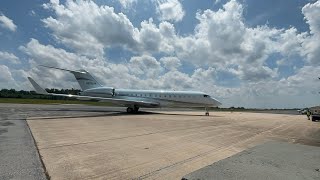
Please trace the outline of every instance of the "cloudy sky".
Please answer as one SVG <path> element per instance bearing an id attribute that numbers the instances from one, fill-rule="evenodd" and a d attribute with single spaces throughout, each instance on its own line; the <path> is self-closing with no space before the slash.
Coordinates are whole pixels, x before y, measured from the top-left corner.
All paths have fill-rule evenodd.
<path id="1" fill-rule="evenodd" d="M 232 0 L 228 1 L 224 0 L 127 0 L 65 1 L 53 0 L 46 2 L 39 0 L 28 1 L 10 0 L 0 0 L 0 88 L 10 88 L 32 90 L 26 77 L 31 76 L 42 85 L 49 88 L 79 88 L 73 77 L 68 73 L 43 68 L 38 66 L 40 64 L 76 70 L 85 69 L 90 72 L 103 84 L 120 88 L 179 90 L 196 90 L 205 92 L 222 101 L 225 107 L 234 106 L 269 108 L 288 108 L 318 105 L 320 101 L 320 82 L 317 78 L 320 74 L 320 0 Z"/>

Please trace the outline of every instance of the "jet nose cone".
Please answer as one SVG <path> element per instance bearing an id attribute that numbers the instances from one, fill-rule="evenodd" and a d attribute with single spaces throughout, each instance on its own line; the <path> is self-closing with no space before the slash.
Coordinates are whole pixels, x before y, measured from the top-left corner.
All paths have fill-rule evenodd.
<path id="1" fill-rule="evenodd" d="M 223 104 L 219 101 L 213 98 L 212 97 L 212 102 L 215 106 L 219 106 Z"/>

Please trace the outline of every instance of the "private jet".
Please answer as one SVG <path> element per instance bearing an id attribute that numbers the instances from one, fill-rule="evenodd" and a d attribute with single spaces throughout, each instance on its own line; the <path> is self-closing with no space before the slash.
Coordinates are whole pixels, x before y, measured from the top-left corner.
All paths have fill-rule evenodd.
<path id="1" fill-rule="evenodd" d="M 84 70 L 78 70 L 76 71 L 53 67 L 47 66 L 41 66 L 43 67 L 70 72 L 74 75 L 82 90 L 78 95 L 49 93 L 37 83 L 30 77 L 28 78 L 34 88 L 36 93 L 45 95 L 66 97 L 75 98 L 81 100 L 97 100 L 101 102 L 111 102 L 111 103 L 127 107 L 127 113 L 137 113 L 140 107 L 145 108 L 175 107 L 184 108 L 192 108 L 196 107 L 201 108 L 201 107 L 205 108 L 205 115 L 209 117 L 209 107 L 217 107 L 221 105 L 219 101 L 211 97 L 207 94 L 202 92 L 192 91 L 175 91 L 153 90 L 144 90 L 122 89 L 117 89 L 113 87 L 109 87 L 103 86 L 88 72 Z"/>

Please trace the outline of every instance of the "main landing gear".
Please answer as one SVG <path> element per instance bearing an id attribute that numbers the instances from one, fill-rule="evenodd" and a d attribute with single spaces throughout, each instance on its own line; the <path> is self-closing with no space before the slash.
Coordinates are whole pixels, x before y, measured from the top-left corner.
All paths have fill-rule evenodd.
<path id="1" fill-rule="evenodd" d="M 139 109 L 139 107 L 135 106 L 133 107 L 128 107 L 127 109 L 127 113 L 137 113 Z"/>
<path id="2" fill-rule="evenodd" d="M 209 112 L 207 107 L 205 107 L 205 112 L 206 110 L 205 115 L 205 116 L 209 116 Z"/>

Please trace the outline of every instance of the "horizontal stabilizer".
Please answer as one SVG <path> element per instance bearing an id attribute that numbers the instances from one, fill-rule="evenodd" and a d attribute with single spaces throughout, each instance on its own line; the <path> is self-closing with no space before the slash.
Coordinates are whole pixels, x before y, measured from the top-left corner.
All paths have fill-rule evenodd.
<path id="1" fill-rule="evenodd" d="M 48 92 L 39 85 L 30 77 L 28 77 L 28 81 L 29 80 L 36 91 L 36 93 L 41 94 L 48 95 Z"/>
<path id="2" fill-rule="evenodd" d="M 79 71 L 65 69 L 61 68 L 54 67 L 43 65 L 39 65 L 39 66 L 48 68 L 55 69 L 59 70 L 66 71 L 73 73 L 84 73 L 84 74 L 87 72 L 81 71 L 77 70 Z"/>

